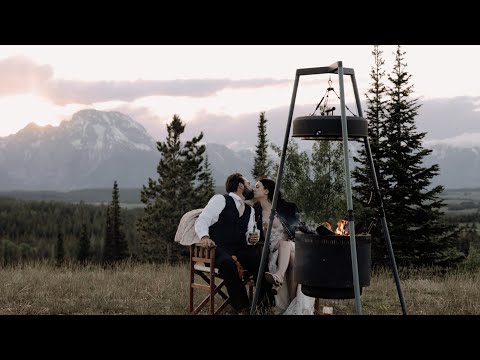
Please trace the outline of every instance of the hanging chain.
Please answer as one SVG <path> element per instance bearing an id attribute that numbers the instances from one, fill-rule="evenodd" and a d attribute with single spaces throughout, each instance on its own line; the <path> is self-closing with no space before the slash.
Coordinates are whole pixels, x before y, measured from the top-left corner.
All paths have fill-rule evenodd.
<path id="1" fill-rule="evenodd" d="M 313 116 L 315 113 L 319 108 L 325 97 L 326 96 L 328 95 L 328 89 L 325 94 L 320 101 L 314 111 L 310 116 Z"/>
<path id="2" fill-rule="evenodd" d="M 352 112 L 345 103 L 345 108 L 354 116 L 358 116 Z M 332 87 L 332 89 L 335 94 L 336 96 L 337 94 L 337 98 L 341 101 L 340 97 L 338 95 L 334 89 Z"/>
<path id="3" fill-rule="evenodd" d="M 332 82 L 331 77 L 330 75 L 328 82 L 327 94 L 325 102 L 323 107 L 321 110 L 321 115 L 324 116 L 326 112 L 328 116 L 328 114 L 330 111 L 333 116 L 333 110 L 331 110 L 335 108 L 329 109 L 328 108 L 328 104 L 329 94 L 333 89 L 332 85 L 331 87 Z"/>
<path id="4" fill-rule="evenodd" d="M 328 87 L 325 94 L 320 101 L 314 111 L 311 115 L 311 116 L 315 115 L 315 113 L 320 107 L 320 112 L 321 116 L 325 116 L 323 115 L 330 113 L 332 116 L 335 109 L 335 107 L 328 109 L 328 107 L 329 91 L 333 91 L 339 100 L 341 101 L 340 97 L 338 95 L 332 85 L 331 75 L 328 81 Z M 346 104 L 345 105 L 346 109 L 354 116 L 357 116 L 350 110 Z M 321 106 L 322 103 L 325 98 L 325 102 L 323 106 Z"/>

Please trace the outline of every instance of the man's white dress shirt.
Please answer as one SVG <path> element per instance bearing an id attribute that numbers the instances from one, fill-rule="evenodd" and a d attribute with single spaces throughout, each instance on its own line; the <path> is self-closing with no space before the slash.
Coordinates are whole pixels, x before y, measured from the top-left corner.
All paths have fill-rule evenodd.
<path id="1" fill-rule="evenodd" d="M 226 200 L 224 195 L 218 194 L 211 198 L 202 212 L 199 216 L 195 223 L 195 230 L 199 238 L 202 239 L 203 236 L 209 236 L 209 227 L 216 223 L 218 221 L 220 213 L 222 212 L 226 205 Z M 252 206 L 246 234 L 245 232 L 247 244 L 251 245 L 248 240 L 249 232 L 253 232 L 253 227 L 255 223 L 255 212 Z M 236 194 L 231 191 L 229 194 L 234 200 L 238 211 L 239 210 L 243 200 Z M 257 234 L 259 234 L 261 230 L 256 229 Z M 211 239 L 214 241 L 216 239 Z"/>

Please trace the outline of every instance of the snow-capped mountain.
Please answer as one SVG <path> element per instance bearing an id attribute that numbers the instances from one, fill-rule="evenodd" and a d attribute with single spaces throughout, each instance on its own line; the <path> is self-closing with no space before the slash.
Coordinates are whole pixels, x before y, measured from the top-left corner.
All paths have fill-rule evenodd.
<path id="1" fill-rule="evenodd" d="M 433 150 L 427 159 L 426 164 L 438 164 L 440 168 L 440 172 L 439 176 L 435 177 L 432 182 L 436 185 L 440 184 L 444 186 L 448 189 L 463 188 L 476 188 L 480 187 L 480 133 L 465 133 L 460 135 L 446 139 L 440 140 L 425 141 L 424 146 L 425 147 Z"/>
<path id="2" fill-rule="evenodd" d="M 253 167 L 255 154 L 251 151 L 246 149 L 237 151 L 231 149 L 224 145 L 210 143 L 206 145 L 206 150 L 210 164 L 211 164 L 213 178 L 217 186 L 224 186 L 227 177 L 233 173 L 238 172 L 252 180 L 251 171 Z"/>
<path id="3" fill-rule="evenodd" d="M 115 179 L 121 188 L 132 187 L 138 188 L 147 183 L 149 177 L 158 178 L 156 170 L 160 156 L 155 141 L 146 131 L 144 127 L 125 114 L 117 112 L 106 112 L 94 110 L 82 110 L 73 115 L 71 120 L 62 122 L 58 127 L 50 126 L 41 127 L 31 123 L 17 133 L 0 139 L 0 191 L 17 190 L 65 190 L 89 188 L 111 188 Z M 432 153 L 426 160 L 426 165 L 439 164 L 441 174 L 433 179 L 433 185 L 442 184 L 448 189 L 480 187 L 480 133 L 469 133 L 442 140 L 430 140 L 424 142 L 424 147 L 432 149 Z M 228 175 L 234 172 L 239 172 L 250 178 L 254 160 L 254 152 L 246 149 L 235 151 L 222 144 L 207 143 L 207 152 L 216 186 L 223 186 Z"/>
<path id="4" fill-rule="evenodd" d="M 17 133 L 0 139 L 0 171 L 1 189 L 46 190 L 61 190 L 91 187 L 111 187 L 115 179 L 124 187 L 137 187 L 147 182 L 148 177 L 154 175 L 159 156 L 154 140 L 141 125 L 132 120 L 129 116 L 116 112 L 105 112 L 93 110 L 83 110 L 74 114 L 70 121 L 64 121 L 57 127 L 50 126 L 40 127 L 31 123 Z"/>
<path id="5" fill-rule="evenodd" d="M 160 156 L 155 140 L 147 133 L 144 127 L 125 114 L 117 112 L 106 112 L 94 110 L 83 110 L 74 114 L 71 120 L 62 122 L 58 127 L 50 126 L 41 127 L 31 123 L 17 133 L 0 139 L 0 191 L 17 190 L 66 190 L 88 188 L 111 188 L 115 179 L 121 187 L 140 187 L 148 182 L 149 177 L 158 178 L 156 171 Z M 237 171 L 249 176 L 253 163 L 254 153 L 247 150 L 236 152 L 221 144 L 208 144 L 207 149 L 213 177 L 218 186 L 222 186 L 227 176 Z"/>

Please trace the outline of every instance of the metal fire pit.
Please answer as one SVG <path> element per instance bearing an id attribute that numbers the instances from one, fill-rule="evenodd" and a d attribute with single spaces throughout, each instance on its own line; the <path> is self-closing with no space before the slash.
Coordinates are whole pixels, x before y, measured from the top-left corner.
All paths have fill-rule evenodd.
<path id="1" fill-rule="evenodd" d="M 350 236 L 328 235 L 308 234 L 297 232 L 295 239 L 295 274 L 297 282 L 301 284 L 302 291 L 305 295 L 317 298 L 330 299 L 355 299 L 350 244 Z M 371 252 L 371 235 L 355 235 L 359 276 L 360 294 L 364 286 L 370 286 Z"/>
<path id="2" fill-rule="evenodd" d="M 341 116 L 302 116 L 296 118 L 293 120 L 292 137 L 300 137 L 304 139 L 319 140 L 323 139 L 330 140 L 342 140 L 342 131 Z M 368 136 L 368 124 L 367 120 L 361 117 L 351 116 L 347 116 L 347 126 L 349 139 L 363 138 Z"/>

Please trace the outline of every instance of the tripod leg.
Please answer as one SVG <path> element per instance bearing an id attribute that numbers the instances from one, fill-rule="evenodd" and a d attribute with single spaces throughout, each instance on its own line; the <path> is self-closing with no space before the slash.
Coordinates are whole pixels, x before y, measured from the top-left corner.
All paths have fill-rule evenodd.
<path id="1" fill-rule="evenodd" d="M 261 258 L 260 266 L 257 277 L 255 291 L 250 311 L 250 315 L 255 315 L 256 307 L 258 301 L 260 289 L 264 274 L 265 267 L 267 263 L 267 259 L 269 252 L 269 242 L 278 198 L 281 185 L 281 182 L 288 143 L 293 114 L 300 75 L 299 75 L 298 70 L 295 79 L 288 119 L 280 161 L 277 173 L 276 184 L 274 191 L 271 211 L 268 225 L 265 237 L 264 245 Z"/>
<path id="2" fill-rule="evenodd" d="M 352 273 L 354 289 L 356 314 L 361 316 L 362 312 L 360 294 L 358 263 L 357 252 L 356 247 L 355 228 L 352 193 L 351 188 L 349 164 L 348 152 L 348 130 L 345 109 L 345 104 L 344 83 L 343 79 L 344 73 L 342 62 L 338 62 L 339 66 L 338 67 L 339 83 L 340 93 L 342 138 L 344 157 L 345 183 L 346 189 L 347 206 L 350 237 L 350 245 L 352 265 Z"/>
<path id="3" fill-rule="evenodd" d="M 368 138 L 369 137 L 365 137 L 364 140 L 365 147 L 371 170 L 371 174 L 375 192 L 379 208 L 379 212 L 382 225 L 382 229 L 383 233 L 386 243 L 390 260 L 393 273 L 402 310 L 403 315 L 407 315 L 407 311 L 401 287 L 397 268 L 392 246 L 388 228 L 385 216 L 385 211 L 383 206 L 383 202 L 378 183 L 375 169 L 372 156 Z"/>

